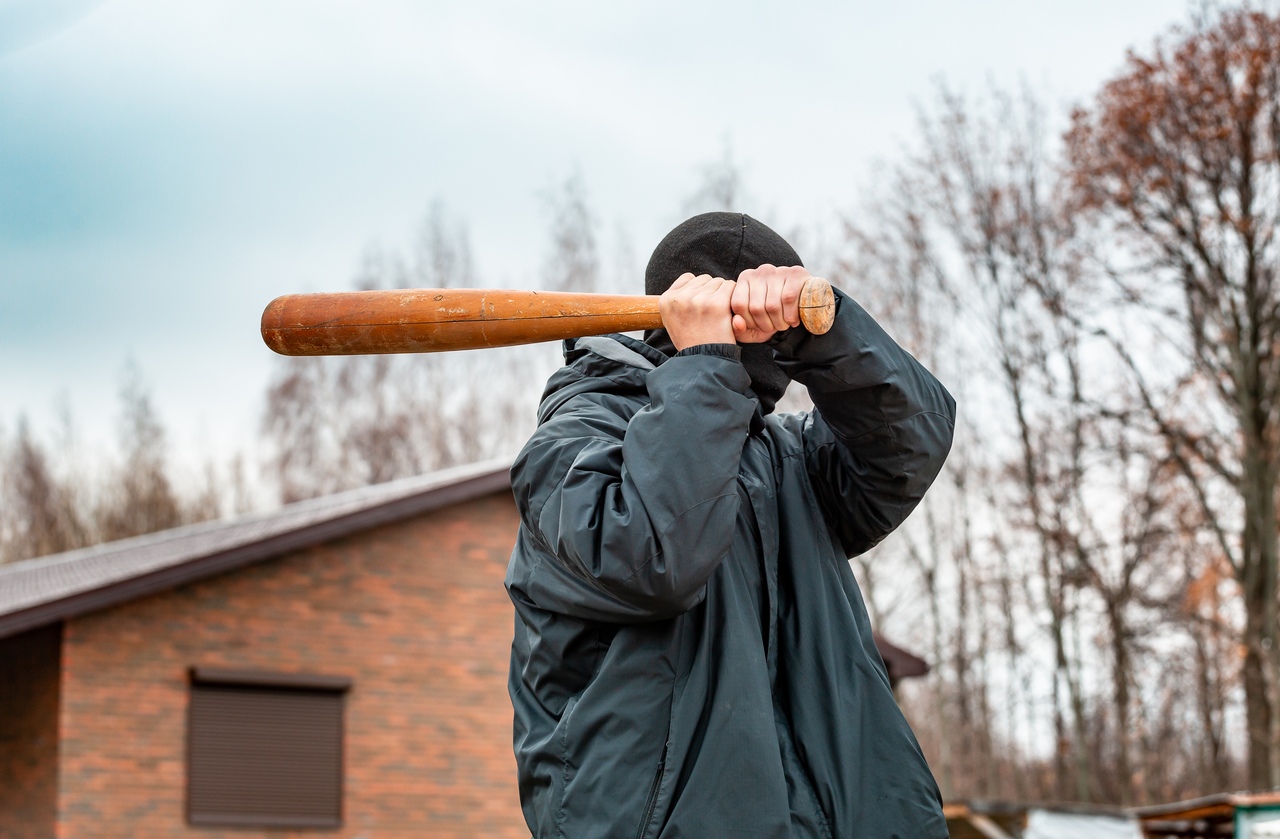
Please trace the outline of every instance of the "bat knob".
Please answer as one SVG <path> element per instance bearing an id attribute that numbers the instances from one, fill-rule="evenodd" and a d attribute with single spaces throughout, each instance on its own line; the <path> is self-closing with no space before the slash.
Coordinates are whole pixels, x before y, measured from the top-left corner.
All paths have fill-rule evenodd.
<path id="1" fill-rule="evenodd" d="M 827 280 L 811 276 L 802 287 L 798 303 L 801 323 L 808 332 L 815 335 L 822 335 L 829 331 L 833 324 L 835 313 L 835 300 L 831 285 Z"/>

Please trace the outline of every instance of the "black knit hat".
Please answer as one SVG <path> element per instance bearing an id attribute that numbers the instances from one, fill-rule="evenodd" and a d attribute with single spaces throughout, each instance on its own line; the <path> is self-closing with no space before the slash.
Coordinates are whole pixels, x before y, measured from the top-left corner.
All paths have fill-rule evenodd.
<path id="1" fill-rule="evenodd" d="M 652 254 L 645 271 L 646 294 L 663 294 L 683 273 L 704 274 L 734 280 L 744 271 L 765 264 L 780 266 L 801 266 L 802 262 L 792 247 L 772 229 L 745 214 L 712 211 L 684 221 L 663 238 Z M 742 363 L 751 377 L 752 389 L 760 399 L 764 413 L 769 413 L 785 391 L 790 380 L 774 360 L 772 350 L 764 344 L 743 344 L 741 348 Z M 677 351 L 664 328 L 646 332 L 646 342 L 671 356 Z"/>

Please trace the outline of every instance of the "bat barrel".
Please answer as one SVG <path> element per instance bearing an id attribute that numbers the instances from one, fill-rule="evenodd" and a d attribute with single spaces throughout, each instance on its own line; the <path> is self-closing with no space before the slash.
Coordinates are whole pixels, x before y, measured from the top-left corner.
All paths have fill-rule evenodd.
<path id="1" fill-rule="evenodd" d="M 298 356 L 431 352 L 527 344 L 590 335 L 661 327 L 657 297 L 576 293 L 463 289 L 413 289 L 285 295 L 272 301 L 263 313 L 261 325 L 263 340 L 277 353 Z"/>

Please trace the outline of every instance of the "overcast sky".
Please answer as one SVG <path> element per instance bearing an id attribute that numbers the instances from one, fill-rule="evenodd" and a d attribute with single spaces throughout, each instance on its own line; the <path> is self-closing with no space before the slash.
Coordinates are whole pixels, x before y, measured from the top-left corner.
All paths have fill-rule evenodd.
<path id="1" fill-rule="evenodd" d="M 726 140 L 745 173 L 751 200 L 746 210 L 781 228 L 856 209 L 860 193 L 911 138 L 917 106 L 929 103 L 939 79 L 969 93 L 1027 82 L 1062 105 L 1085 98 L 1120 67 L 1127 46 L 1143 46 L 1188 12 L 1186 0 L 928 1 L 758 2 L 539 3 L 282 0 L 0 0 L 0 427 L 10 430 L 21 412 L 43 427 L 59 394 L 66 394 L 86 437 L 110 435 L 125 359 L 136 359 L 180 453 L 227 452 L 252 442 L 272 358 L 256 334 L 261 308 L 278 293 L 347 289 L 369 242 L 403 248 L 434 199 L 469 226 L 479 278 L 490 286 L 533 284 L 543 261 L 547 219 L 541 193 L 577 170 L 600 219 L 605 252 L 620 229 L 634 242 L 638 270 L 654 241 L 673 224 L 703 165 L 720 157 Z"/>

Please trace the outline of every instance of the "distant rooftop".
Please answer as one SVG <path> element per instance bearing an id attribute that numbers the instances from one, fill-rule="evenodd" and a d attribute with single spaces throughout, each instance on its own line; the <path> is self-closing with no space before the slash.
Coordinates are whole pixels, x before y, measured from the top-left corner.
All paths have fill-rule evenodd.
<path id="1" fill-rule="evenodd" d="M 487 461 L 290 504 L 276 511 L 227 520 L 206 522 L 0 566 L 0 638 L 179 586 L 302 548 L 509 488 L 509 461 Z"/>
<path id="2" fill-rule="evenodd" d="M 1229 809 L 1241 807 L 1280 807 L 1280 790 L 1253 792 L 1249 791 L 1220 793 L 1189 800 L 1171 803 L 1136 807 L 1131 809 L 1132 813 L 1142 818 L 1175 816 L 1182 818 L 1200 817 Z"/>

